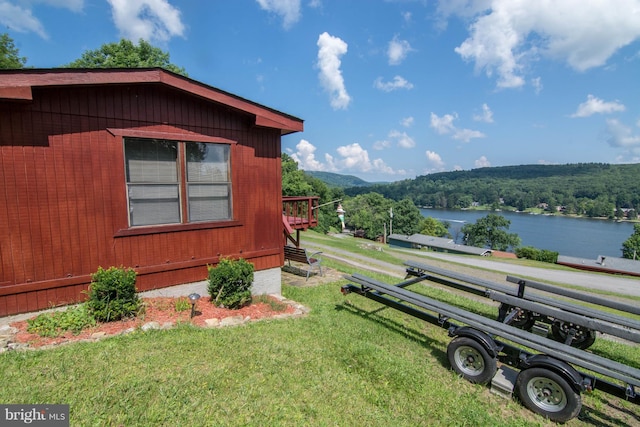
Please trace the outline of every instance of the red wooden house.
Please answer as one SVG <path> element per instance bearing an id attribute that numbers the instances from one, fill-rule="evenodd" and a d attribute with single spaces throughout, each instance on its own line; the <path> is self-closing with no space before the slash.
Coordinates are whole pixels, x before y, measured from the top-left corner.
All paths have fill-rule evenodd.
<path id="1" fill-rule="evenodd" d="M 276 293 L 280 291 L 280 268 L 283 264 L 283 203 L 281 197 L 281 135 L 303 131 L 303 120 L 162 69 L 29 69 L 0 71 L 0 317 L 80 301 L 98 267 L 122 266 L 134 268 L 138 272 L 137 289 L 146 290 L 206 279 L 208 265 L 215 265 L 221 257 L 245 258 L 255 265 L 254 293 Z"/>

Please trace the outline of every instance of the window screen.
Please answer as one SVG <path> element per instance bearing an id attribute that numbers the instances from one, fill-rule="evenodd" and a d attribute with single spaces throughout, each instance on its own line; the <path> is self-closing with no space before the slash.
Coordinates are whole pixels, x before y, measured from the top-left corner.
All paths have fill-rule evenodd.
<path id="1" fill-rule="evenodd" d="M 231 215 L 230 204 L 231 200 L 230 193 L 229 145 L 198 143 L 186 143 L 187 170 L 187 184 L 189 221 L 202 221 L 230 219 Z"/>
<path id="2" fill-rule="evenodd" d="M 124 143 L 130 226 L 154 225 L 223 220 L 232 219 L 230 156 L 230 146 L 226 144 L 169 141 L 160 139 L 126 138 Z M 181 214 L 183 205 L 187 207 L 188 219 L 184 221 Z M 187 181 L 183 182 L 181 176 L 185 176 Z M 181 200 L 186 194 L 186 201 Z"/>

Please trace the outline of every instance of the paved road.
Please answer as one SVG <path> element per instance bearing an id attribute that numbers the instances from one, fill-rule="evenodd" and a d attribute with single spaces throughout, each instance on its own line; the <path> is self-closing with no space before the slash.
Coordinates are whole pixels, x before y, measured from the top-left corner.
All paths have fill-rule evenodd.
<path id="1" fill-rule="evenodd" d="M 581 271 L 570 271 L 523 266 L 494 261 L 490 258 L 462 256 L 451 254 L 398 249 L 397 252 L 405 252 L 410 258 L 423 257 L 465 264 L 471 266 L 502 272 L 506 274 L 525 278 L 541 282 L 561 283 L 595 290 L 611 292 L 623 295 L 634 296 L 640 296 L 640 278 L 632 278 L 606 274 Z M 345 261 L 339 256 L 341 252 L 350 258 L 361 259 L 368 264 L 375 263 L 375 267 L 368 267 L 372 270 L 376 270 L 400 277 L 404 276 L 404 268 L 399 266 L 375 260 L 371 258 L 336 249 L 332 247 L 324 246 L 315 242 L 305 241 L 305 246 L 316 248 L 325 251 L 323 255 Z"/>
<path id="2" fill-rule="evenodd" d="M 570 285 L 574 285 L 590 289 L 612 292 L 624 295 L 635 296 L 640 296 L 640 279 L 598 273 L 594 273 L 579 271 L 570 271 L 523 266 L 493 261 L 486 258 L 480 258 L 476 259 L 465 256 L 463 262 L 468 265 L 499 271 L 516 276 L 525 276 L 541 282 L 547 282 L 562 283 Z M 428 257 L 455 262 L 462 262 L 461 258 L 454 255 L 441 253 L 429 253 Z"/>

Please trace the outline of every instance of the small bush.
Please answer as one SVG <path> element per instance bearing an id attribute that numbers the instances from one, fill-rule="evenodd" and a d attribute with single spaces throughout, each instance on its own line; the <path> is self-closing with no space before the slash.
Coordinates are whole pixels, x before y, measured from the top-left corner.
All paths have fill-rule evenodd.
<path id="1" fill-rule="evenodd" d="M 92 275 L 92 281 L 88 293 L 87 308 L 89 312 L 97 321 L 106 322 L 119 320 L 125 317 L 135 317 L 142 305 L 141 301 L 136 292 L 135 284 L 136 278 L 136 274 L 133 269 L 129 269 L 112 267 L 106 270 L 101 267 L 99 267 L 97 272 Z"/>
<path id="2" fill-rule="evenodd" d="M 75 307 L 71 307 L 66 310 L 40 314 L 35 318 L 27 320 L 27 332 L 38 334 L 43 337 L 57 337 L 68 330 L 77 335 L 84 329 L 96 325 L 96 321 L 88 312 L 84 303 Z"/>
<path id="3" fill-rule="evenodd" d="M 186 298 L 180 298 L 175 301 L 175 310 L 176 312 L 180 312 L 185 311 L 191 309 L 191 305 L 190 301 Z"/>
<path id="4" fill-rule="evenodd" d="M 222 258 L 216 267 L 208 267 L 208 291 L 211 297 L 211 302 L 217 306 L 232 309 L 238 309 L 245 305 L 251 301 L 251 293 L 250 288 L 252 284 L 254 276 L 254 265 L 243 259 L 233 260 Z"/>
<path id="5" fill-rule="evenodd" d="M 554 251 L 537 249 L 537 248 L 529 246 L 524 247 L 516 248 L 515 252 L 518 258 L 524 258 L 532 260 L 550 263 L 556 263 L 559 253 Z"/>

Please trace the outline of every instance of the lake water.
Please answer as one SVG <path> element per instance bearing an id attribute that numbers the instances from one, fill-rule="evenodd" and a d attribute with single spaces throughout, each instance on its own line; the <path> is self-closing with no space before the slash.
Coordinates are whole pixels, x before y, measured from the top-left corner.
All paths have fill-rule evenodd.
<path id="1" fill-rule="evenodd" d="M 501 211 L 496 213 L 510 220 L 509 233 L 516 233 L 521 238 L 522 246 L 531 246 L 541 249 L 556 251 L 563 255 L 591 259 L 595 259 L 600 255 L 622 257 L 622 243 L 633 234 L 633 224 L 626 222 L 619 223 L 614 221 L 559 216 L 537 215 Z M 419 209 L 424 217 L 428 216 L 450 223 L 449 231 L 459 244 L 462 238 L 461 227 L 466 223 L 473 223 L 489 214 L 489 211 L 430 209 Z"/>

